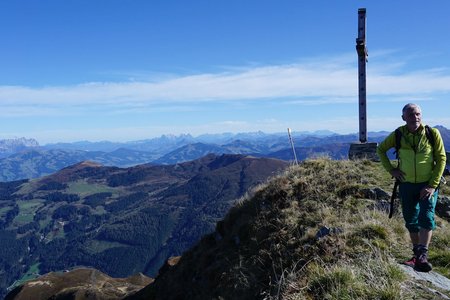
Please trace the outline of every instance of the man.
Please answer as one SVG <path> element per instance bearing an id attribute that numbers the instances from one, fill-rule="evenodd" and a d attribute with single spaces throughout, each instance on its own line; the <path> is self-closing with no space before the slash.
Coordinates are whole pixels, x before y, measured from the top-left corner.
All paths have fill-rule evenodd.
<path id="1" fill-rule="evenodd" d="M 397 168 L 392 166 L 386 152 L 391 148 L 395 147 L 396 143 L 395 130 L 377 147 L 377 152 L 383 166 L 399 182 L 399 193 L 402 205 L 402 211 L 406 228 L 408 229 L 413 247 L 414 257 L 405 263 L 420 271 L 427 272 L 433 269 L 427 258 L 428 249 L 435 226 L 434 214 L 437 198 L 437 190 L 446 162 L 446 155 L 441 135 L 437 129 L 429 128 L 435 143 L 432 143 L 427 135 L 425 126 L 422 122 L 421 108 L 417 105 L 409 103 L 402 109 L 402 119 L 407 123 L 400 127 L 401 139 L 398 156 L 399 164 Z"/>

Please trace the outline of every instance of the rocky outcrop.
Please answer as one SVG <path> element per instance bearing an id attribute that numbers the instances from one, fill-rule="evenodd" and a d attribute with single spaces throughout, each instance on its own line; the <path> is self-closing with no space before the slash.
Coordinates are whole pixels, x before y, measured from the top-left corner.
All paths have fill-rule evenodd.
<path id="1" fill-rule="evenodd" d="M 181 258 L 181 256 L 176 256 L 174 257 L 170 257 L 166 262 L 160 269 L 158 273 L 159 274 L 163 274 L 167 272 L 167 271 L 173 267 L 178 264 Z"/>
<path id="2" fill-rule="evenodd" d="M 350 144 L 349 154 L 348 155 L 349 159 L 353 160 L 356 159 L 364 159 L 364 158 L 375 161 L 379 161 L 379 159 L 376 153 L 377 143 L 369 142 L 371 143 L 354 143 Z"/>
<path id="3" fill-rule="evenodd" d="M 427 290 L 430 294 L 430 299 L 450 299 L 450 298 L 438 290 L 439 289 L 445 291 L 450 291 L 450 279 L 438 273 L 434 272 L 419 272 L 408 266 L 401 264 L 397 265 L 411 280 L 410 282 L 415 285 L 420 289 Z M 417 281 L 412 281 L 413 278 Z"/>
<path id="4" fill-rule="evenodd" d="M 152 282 L 153 279 L 142 274 L 137 274 L 127 278 L 112 278 L 105 274 L 97 270 L 88 268 L 81 268 L 66 272 L 55 272 L 49 273 L 34 280 L 29 281 L 13 290 L 6 296 L 5 300 L 22 300 L 73 299 L 106 300 L 122 299 L 136 292 Z"/>
<path id="5" fill-rule="evenodd" d="M 436 205 L 436 214 L 443 218 L 447 220 L 450 220 L 450 197 L 446 196 L 439 196 Z"/>

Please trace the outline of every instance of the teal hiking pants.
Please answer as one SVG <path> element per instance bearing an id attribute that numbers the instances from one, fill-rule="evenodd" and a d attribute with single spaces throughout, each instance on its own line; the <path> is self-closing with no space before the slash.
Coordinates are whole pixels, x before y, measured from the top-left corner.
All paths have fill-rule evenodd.
<path id="1" fill-rule="evenodd" d="M 435 208 L 438 194 L 438 190 L 428 199 L 420 199 L 420 191 L 429 183 L 410 183 L 407 182 L 399 184 L 399 194 L 402 205 L 402 210 L 406 228 L 411 232 L 418 232 L 422 229 L 432 230 L 436 227 L 434 215 L 435 215 Z"/>

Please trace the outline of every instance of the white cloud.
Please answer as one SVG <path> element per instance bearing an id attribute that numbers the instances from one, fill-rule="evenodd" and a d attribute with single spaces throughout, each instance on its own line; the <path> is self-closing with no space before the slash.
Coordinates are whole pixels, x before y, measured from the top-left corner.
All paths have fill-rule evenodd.
<path id="1" fill-rule="evenodd" d="M 355 96 L 349 97 L 329 97 L 307 98 L 304 99 L 290 100 L 285 103 L 290 104 L 306 105 L 310 106 L 317 105 L 334 104 L 338 104 L 355 103 L 358 99 L 356 95 Z"/>
<path id="2" fill-rule="evenodd" d="M 35 88 L 16 86 L 0 86 L 0 100 L 2 104 L 24 103 L 28 104 L 63 105 L 88 104 L 99 103 L 103 104 L 140 102 L 144 103 L 168 101 L 172 102 L 249 99 L 279 97 L 318 96 L 355 93 L 355 78 L 354 70 L 346 65 L 339 65 L 334 62 L 297 64 L 274 66 L 259 66 L 254 68 L 230 70 L 226 72 L 214 74 L 201 74 L 167 79 L 155 82 L 93 83 L 89 83 L 72 86 Z"/>
<path id="3" fill-rule="evenodd" d="M 435 70 L 423 70 L 420 72 L 396 75 L 373 74 L 370 78 L 370 83 L 368 80 L 368 92 L 378 95 L 392 95 L 396 96 L 404 94 L 408 94 L 417 95 L 417 94 L 424 95 L 435 93 L 446 93 L 450 92 L 450 75 L 445 73 L 446 70 L 443 69 Z"/>
<path id="4" fill-rule="evenodd" d="M 31 114 L 44 115 L 54 113 L 82 112 L 87 107 L 95 109 L 101 106 L 101 110 L 116 113 L 123 111 L 133 111 L 149 109 L 149 105 L 188 107 L 192 103 L 198 103 L 214 101 L 233 101 L 285 99 L 299 105 L 322 105 L 330 103 L 352 103 L 357 95 L 357 83 L 356 60 L 353 54 L 326 58 L 321 57 L 299 63 L 274 66 L 257 66 L 246 68 L 229 68 L 221 73 L 210 73 L 178 77 L 165 77 L 159 81 L 110 83 L 95 82 L 69 86 L 53 86 L 37 88 L 18 86 L 0 86 L 0 99 L 1 115 Z M 385 96 L 400 99 L 415 97 L 424 98 L 436 93 L 450 93 L 450 76 L 447 69 L 433 69 L 410 72 L 403 72 L 404 65 L 401 60 L 391 64 L 381 64 L 383 55 L 392 55 L 392 51 L 375 53 L 378 63 L 368 76 L 368 97 Z M 28 112 L 24 113 L 24 107 L 28 107 Z"/>

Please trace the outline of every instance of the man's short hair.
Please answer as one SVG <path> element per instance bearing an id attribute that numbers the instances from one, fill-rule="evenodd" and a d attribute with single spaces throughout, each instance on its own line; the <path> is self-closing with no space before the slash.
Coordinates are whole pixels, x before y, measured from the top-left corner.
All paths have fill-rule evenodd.
<path id="1" fill-rule="evenodd" d="M 413 103 L 409 103 L 405 105 L 402 110 L 402 114 L 404 114 L 410 110 L 416 108 L 420 111 L 421 111 L 421 109 L 419 105 Z"/>

